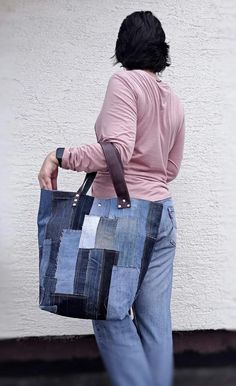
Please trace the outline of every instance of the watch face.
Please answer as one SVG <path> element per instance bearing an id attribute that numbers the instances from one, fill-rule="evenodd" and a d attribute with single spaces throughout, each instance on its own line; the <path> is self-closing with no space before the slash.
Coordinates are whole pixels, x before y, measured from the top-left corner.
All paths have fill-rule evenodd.
<path id="1" fill-rule="evenodd" d="M 56 153 L 56 157 L 59 163 L 60 168 L 61 166 L 62 158 L 63 156 L 64 148 L 57 148 Z"/>

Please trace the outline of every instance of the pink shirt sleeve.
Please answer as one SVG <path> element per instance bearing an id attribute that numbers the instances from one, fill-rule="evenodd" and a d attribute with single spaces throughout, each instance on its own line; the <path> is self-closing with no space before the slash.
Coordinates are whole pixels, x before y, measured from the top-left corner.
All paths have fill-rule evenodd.
<path id="1" fill-rule="evenodd" d="M 102 107 L 98 118 L 99 132 L 97 139 L 101 141 L 113 142 L 120 154 L 123 165 L 127 164 L 131 158 L 134 150 L 136 134 L 137 120 L 137 107 L 135 95 L 133 91 L 126 81 L 118 74 L 113 74 L 109 80 Z M 77 171 L 84 171 L 88 173 L 96 171 L 109 171 L 101 145 L 98 142 L 93 144 L 83 145 L 79 147 L 69 147 L 64 149 L 62 160 L 62 168 Z"/>
<path id="2" fill-rule="evenodd" d="M 180 125 L 176 135 L 175 141 L 169 153 L 168 159 L 167 174 L 167 183 L 175 179 L 179 172 L 183 156 L 184 147 L 185 135 L 185 118 L 184 109 L 182 109 L 182 117 L 180 121 Z"/>

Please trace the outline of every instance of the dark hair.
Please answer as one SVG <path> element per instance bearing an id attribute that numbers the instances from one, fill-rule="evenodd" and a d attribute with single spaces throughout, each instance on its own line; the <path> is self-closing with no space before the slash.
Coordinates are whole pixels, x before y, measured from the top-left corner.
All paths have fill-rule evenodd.
<path id="1" fill-rule="evenodd" d="M 165 33 L 158 18 L 153 15 L 151 11 L 136 11 L 126 17 L 121 24 L 116 42 L 115 53 L 110 59 L 115 58 L 114 65 L 121 62 L 121 66 L 129 70 L 138 69 L 150 70 L 156 73 L 162 72 L 167 66 L 170 66 L 169 49 L 169 45 L 165 41 Z"/>

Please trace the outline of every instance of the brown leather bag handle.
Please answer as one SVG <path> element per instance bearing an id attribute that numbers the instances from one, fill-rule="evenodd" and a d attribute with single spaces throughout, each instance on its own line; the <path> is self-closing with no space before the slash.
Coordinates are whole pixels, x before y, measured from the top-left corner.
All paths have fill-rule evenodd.
<path id="1" fill-rule="evenodd" d="M 105 142 L 99 141 L 98 143 L 101 145 L 103 150 L 108 167 L 109 172 L 118 198 L 117 203 L 117 208 L 121 209 L 123 208 L 127 208 L 131 207 L 131 202 L 127 186 L 125 181 L 123 167 L 119 152 L 112 142 Z M 87 173 L 82 184 L 76 193 L 76 198 L 81 194 L 86 195 L 92 184 L 94 179 L 96 176 L 97 172 L 90 172 L 92 173 Z M 78 199 L 74 199 L 76 200 L 73 205 L 74 207 Z"/>

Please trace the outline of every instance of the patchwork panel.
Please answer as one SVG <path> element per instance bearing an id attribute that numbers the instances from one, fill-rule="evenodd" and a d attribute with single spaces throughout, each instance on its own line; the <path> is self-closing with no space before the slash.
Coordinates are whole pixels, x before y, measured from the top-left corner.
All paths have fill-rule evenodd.
<path id="1" fill-rule="evenodd" d="M 112 272 L 112 267 L 118 262 L 118 251 L 98 249 L 79 249 L 78 257 L 78 261 L 76 265 L 76 272 L 74 282 L 74 293 L 66 293 L 55 290 L 55 279 L 47 277 L 45 283 L 45 289 L 47 293 L 42 302 L 47 305 L 53 304 L 57 306 L 57 312 L 62 312 L 62 316 L 67 314 L 76 317 L 80 316 L 82 318 L 81 314 L 82 310 L 92 318 L 106 318 L 108 297 L 110 288 L 110 284 Z"/>
<path id="2" fill-rule="evenodd" d="M 130 209 L 117 209 L 117 198 L 101 199 L 86 195 L 80 195 L 77 206 L 73 208 L 72 204 L 75 192 L 41 190 L 41 202 L 38 216 L 39 236 L 39 286 L 40 296 L 39 305 L 42 310 L 56 313 L 65 316 L 88 319 L 119 320 L 125 317 L 129 311 L 141 286 L 150 262 L 154 245 L 157 240 L 163 205 L 158 203 L 139 199 L 132 199 Z"/>

